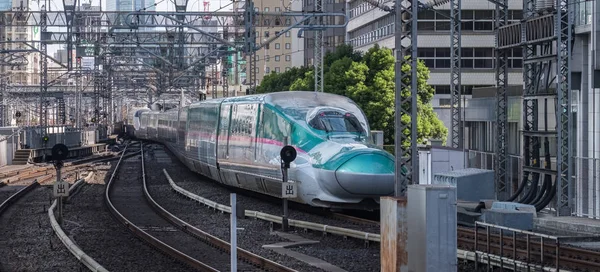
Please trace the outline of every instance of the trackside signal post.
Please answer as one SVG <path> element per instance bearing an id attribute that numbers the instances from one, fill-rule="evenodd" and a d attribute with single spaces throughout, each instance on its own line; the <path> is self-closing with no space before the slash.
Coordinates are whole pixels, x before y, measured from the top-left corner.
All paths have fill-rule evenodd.
<path id="1" fill-rule="evenodd" d="M 282 184 L 283 211 L 284 212 L 282 222 L 283 231 L 288 231 L 288 198 L 293 198 L 297 196 L 297 187 L 295 183 L 288 182 L 288 170 L 290 166 L 290 163 L 294 161 L 297 155 L 296 149 L 288 144 L 288 138 L 286 137 L 284 141 L 285 146 L 281 150 L 280 155 L 282 163 L 281 163 L 283 183 Z"/>
<path id="2" fill-rule="evenodd" d="M 68 147 L 63 144 L 55 144 L 52 149 L 52 160 L 54 161 L 54 165 L 56 169 L 56 175 L 57 179 L 53 187 L 53 193 L 55 198 L 57 198 L 58 206 L 58 223 L 62 224 L 62 197 L 68 197 L 69 193 L 69 184 L 62 180 L 61 173 L 61 169 L 63 165 L 63 160 L 67 158 L 68 154 Z"/>

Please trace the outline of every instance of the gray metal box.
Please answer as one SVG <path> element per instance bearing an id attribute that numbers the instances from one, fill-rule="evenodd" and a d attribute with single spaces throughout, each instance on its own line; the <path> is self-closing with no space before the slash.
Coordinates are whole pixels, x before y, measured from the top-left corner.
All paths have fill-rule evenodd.
<path id="1" fill-rule="evenodd" d="M 483 221 L 486 223 L 517 229 L 531 231 L 533 228 L 533 214 L 530 212 L 511 210 L 492 209 L 490 210 L 484 210 L 483 217 Z M 507 234 L 507 232 L 504 233 Z"/>
<path id="2" fill-rule="evenodd" d="M 494 178 L 494 171 L 484 169 L 468 168 L 448 172 L 436 173 L 434 176 L 432 183 L 435 184 L 456 186 L 457 190 L 457 199 L 467 201 L 475 201 L 477 202 L 483 199 L 495 199 Z"/>
<path id="3" fill-rule="evenodd" d="M 407 212 L 408 216 L 408 255 L 409 271 L 414 272 L 422 272 L 457 271 L 457 218 L 456 195 L 456 188 L 451 186 L 441 185 L 409 185 L 407 194 L 408 198 Z"/>

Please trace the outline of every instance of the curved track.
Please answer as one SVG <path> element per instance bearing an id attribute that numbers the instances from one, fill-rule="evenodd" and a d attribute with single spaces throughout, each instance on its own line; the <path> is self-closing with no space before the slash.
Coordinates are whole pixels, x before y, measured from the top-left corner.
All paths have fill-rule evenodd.
<path id="1" fill-rule="evenodd" d="M 188 226 L 179 221 L 177 226 L 161 216 L 169 215 L 149 196 L 145 182 L 145 176 L 143 146 L 142 147 L 141 166 L 139 158 L 125 159 L 120 159 L 107 185 L 105 196 L 106 205 L 117 220 L 125 225 L 131 231 L 140 238 L 170 256 L 201 271 L 230 271 L 230 257 L 228 253 L 215 249 L 210 239 L 196 235 L 192 236 L 180 229 Z M 238 262 L 238 270 L 243 271 L 260 271 L 264 270 L 243 262 Z"/>
<path id="2" fill-rule="evenodd" d="M 17 191 L 13 193 L 13 191 L 8 189 L 15 189 L 13 188 L 4 187 L 4 191 L 0 191 L 0 193 L 4 193 L 2 195 L 0 207 L 0 217 L 4 211 L 20 198 L 33 189 L 39 186 L 40 185 L 38 182 L 34 182 L 29 185 L 24 187 L 18 187 L 18 191 Z"/>

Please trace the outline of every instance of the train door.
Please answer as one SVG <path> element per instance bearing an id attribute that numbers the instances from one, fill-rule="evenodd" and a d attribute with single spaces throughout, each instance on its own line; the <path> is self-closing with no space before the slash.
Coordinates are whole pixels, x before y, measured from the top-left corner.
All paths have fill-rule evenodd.
<path id="1" fill-rule="evenodd" d="M 277 178 L 281 178 L 281 172 L 279 171 L 280 165 L 279 157 L 280 151 L 284 144 L 284 138 L 290 136 L 290 124 L 284 118 L 268 107 L 266 105 L 262 110 L 262 118 L 259 129 L 259 133 L 261 139 L 258 143 L 256 150 L 256 157 L 257 164 L 262 165 L 265 169 L 263 174 Z"/>
<path id="2" fill-rule="evenodd" d="M 220 112 L 220 121 L 218 133 L 218 161 L 227 161 L 229 158 L 229 152 L 228 148 L 229 142 L 229 138 L 231 114 L 231 104 L 222 104 Z"/>

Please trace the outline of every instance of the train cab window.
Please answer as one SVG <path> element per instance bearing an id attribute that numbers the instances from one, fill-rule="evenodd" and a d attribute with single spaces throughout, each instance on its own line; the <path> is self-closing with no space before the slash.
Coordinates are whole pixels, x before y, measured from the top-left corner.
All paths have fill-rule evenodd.
<path id="1" fill-rule="evenodd" d="M 327 132 L 345 132 L 360 133 L 364 132 L 364 130 L 355 116 L 350 113 L 344 113 L 336 111 L 322 111 L 313 118 L 309 123 L 310 126 L 318 130 L 323 130 Z"/>

